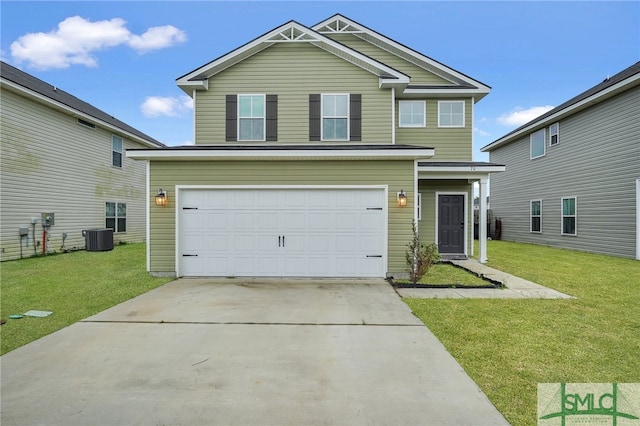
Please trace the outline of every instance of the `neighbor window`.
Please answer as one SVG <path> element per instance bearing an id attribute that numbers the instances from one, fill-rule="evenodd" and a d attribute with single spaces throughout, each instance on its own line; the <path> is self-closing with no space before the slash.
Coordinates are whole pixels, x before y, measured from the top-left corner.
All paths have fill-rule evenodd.
<path id="1" fill-rule="evenodd" d="M 549 144 L 552 145 L 557 145 L 559 142 L 559 123 L 555 123 L 550 126 L 549 127 L 549 137 L 550 139 Z"/>
<path id="2" fill-rule="evenodd" d="M 465 103 L 464 101 L 438 101 L 438 127 L 465 127 L 465 122 L 464 117 Z"/>
<path id="3" fill-rule="evenodd" d="M 122 167 L 122 162 L 123 142 L 121 138 L 117 136 L 113 135 L 112 138 L 112 165 L 115 167 Z"/>
<path id="4" fill-rule="evenodd" d="M 238 95 L 238 141 L 265 141 L 265 95 Z"/>
<path id="5" fill-rule="evenodd" d="M 426 101 L 399 101 L 399 127 L 425 127 L 426 120 L 425 109 Z"/>
<path id="6" fill-rule="evenodd" d="M 562 235 L 576 235 L 577 231 L 577 204 L 576 197 L 562 197 Z"/>
<path id="7" fill-rule="evenodd" d="M 322 140 L 349 140 L 349 94 L 322 94 Z"/>
<path id="8" fill-rule="evenodd" d="M 538 233 L 542 232 L 542 200 L 532 200 L 530 203 L 530 232 L 534 232 Z"/>
<path id="9" fill-rule="evenodd" d="M 545 155 L 545 129 L 542 129 L 530 135 L 530 159 L 534 159 Z"/>
<path id="10" fill-rule="evenodd" d="M 113 229 L 114 232 L 126 232 L 126 203 L 108 202 L 106 204 L 105 216 L 106 218 L 105 224 L 105 228 Z"/>

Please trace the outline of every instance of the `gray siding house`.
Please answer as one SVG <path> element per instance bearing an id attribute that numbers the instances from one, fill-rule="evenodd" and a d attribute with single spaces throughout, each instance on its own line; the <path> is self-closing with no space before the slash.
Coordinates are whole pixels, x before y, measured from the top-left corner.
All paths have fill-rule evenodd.
<path id="1" fill-rule="evenodd" d="M 491 176 L 491 206 L 494 217 L 502 219 L 502 239 L 594 252 L 640 260 L 640 61 L 626 69 L 486 146 L 481 150 L 490 153 L 490 161 L 506 165 L 506 172 Z"/>
<path id="2" fill-rule="evenodd" d="M 0 257 L 2 261 L 85 247 L 82 230 L 97 228 L 113 228 L 115 243 L 144 241 L 146 233 L 146 216 L 145 203 L 147 172 L 145 163 L 133 161 L 126 157 L 125 150 L 129 148 L 159 148 L 163 144 L 87 103 L 2 61 L 0 65 L 0 155 L 1 159 L 0 194 Z M 45 229 L 42 225 L 43 213 L 53 213 L 50 226 Z"/>

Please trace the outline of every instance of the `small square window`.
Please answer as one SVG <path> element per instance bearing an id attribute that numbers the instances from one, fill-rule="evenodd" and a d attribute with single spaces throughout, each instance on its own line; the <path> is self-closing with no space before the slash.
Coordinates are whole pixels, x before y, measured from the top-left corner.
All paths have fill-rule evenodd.
<path id="1" fill-rule="evenodd" d="M 550 146 L 557 145 L 559 142 L 559 123 L 555 123 L 550 126 L 549 127 L 549 136 L 550 140 L 549 142 Z"/>
<path id="2" fill-rule="evenodd" d="M 123 142 L 121 138 L 117 136 L 113 135 L 112 138 L 112 166 L 117 167 L 122 167 Z"/>
<path id="3" fill-rule="evenodd" d="M 425 127 L 426 117 L 425 107 L 426 103 L 425 101 L 399 101 L 399 127 Z"/>
<path id="4" fill-rule="evenodd" d="M 438 127 L 448 127 L 450 128 L 465 127 L 465 122 L 464 112 L 465 108 L 465 101 L 438 101 Z"/>
<path id="5" fill-rule="evenodd" d="M 545 129 L 542 129 L 530 135 L 530 159 L 533 159 L 544 156 L 546 152 L 545 149 Z"/>

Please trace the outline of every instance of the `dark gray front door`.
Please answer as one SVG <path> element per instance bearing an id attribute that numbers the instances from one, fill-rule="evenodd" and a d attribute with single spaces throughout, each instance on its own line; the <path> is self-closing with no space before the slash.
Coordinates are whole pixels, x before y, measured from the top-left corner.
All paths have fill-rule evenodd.
<path id="1" fill-rule="evenodd" d="M 438 248 L 441 254 L 464 254 L 464 195 L 438 195 Z"/>

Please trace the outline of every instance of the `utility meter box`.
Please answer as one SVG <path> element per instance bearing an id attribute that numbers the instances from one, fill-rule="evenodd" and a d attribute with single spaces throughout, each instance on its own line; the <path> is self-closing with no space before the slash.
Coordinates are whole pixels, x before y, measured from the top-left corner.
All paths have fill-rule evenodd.
<path id="1" fill-rule="evenodd" d="M 28 236 L 29 232 L 29 229 L 25 227 L 21 227 L 20 229 L 19 227 L 19 234 L 21 237 Z"/>
<path id="2" fill-rule="evenodd" d="M 43 227 L 47 227 L 52 226 L 55 224 L 55 214 L 53 213 L 41 213 L 41 222 Z"/>

